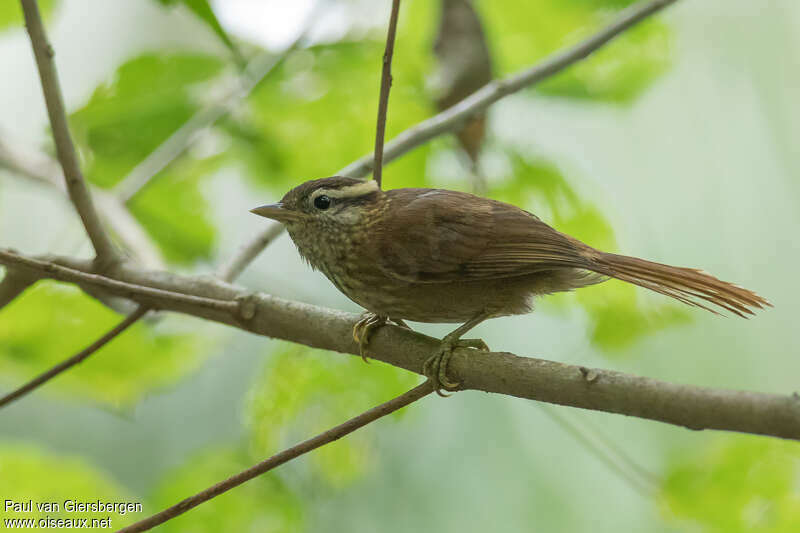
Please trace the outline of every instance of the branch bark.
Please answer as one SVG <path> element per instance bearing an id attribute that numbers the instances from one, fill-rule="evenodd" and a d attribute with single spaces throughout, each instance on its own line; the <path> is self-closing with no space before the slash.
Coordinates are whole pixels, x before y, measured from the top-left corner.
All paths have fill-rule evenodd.
<path id="1" fill-rule="evenodd" d="M 495 102 L 520 90 L 540 82 L 556 74 L 589 55 L 609 42 L 629 28 L 678 0 L 643 0 L 620 12 L 614 21 L 596 34 L 577 44 L 552 55 L 537 65 L 504 79 L 493 81 L 452 107 L 402 132 L 383 147 L 382 162 L 385 164 L 438 136 L 456 130 L 472 117 L 484 111 Z M 368 154 L 340 170 L 335 174 L 353 177 L 365 177 L 374 168 L 374 154 Z M 258 249 L 258 243 L 263 241 L 270 242 L 264 237 L 272 228 L 267 228 L 240 249 L 246 250 L 255 258 L 264 248 Z M 242 257 L 236 256 L 230 262 L 241 261 Z"/>
<path id="2" fill-rule="evenodd" d="M 95 250 L 98 262 L 103 267 L 119 261 L 119 254 L 102 225 L 94 205 L 79 164 L 77 154 L 70 134 L 61 90 L 53 57 L 55 53 L 47 38 L 36 0 L 21 0 L 27 30 L 29 34 L 40 78 L 59 161 L 63 169 L 67 190 Z"/>
<path id="3" fill-rule="evenodd" d="M 130 533 L 146 531 L 175 517 L 219 495 L 308 452 L 339 439 L 376 420 L 392 413 L 430 394 L 434 390 L 428 381 L 391 400 L 375 407 L 333 428 L 283 451 L 227 479 L 152 516 L 121 529 L 116 533 Z"/>
<path id="4" fill-rule="evenodd" d="M 683 426 L 692 429 L 714 429 L 768 435 L 800 441 L 800 396 L 737 391 L 671 383 L 614 371 L 582 367 L 503 352 L 485 352 L 461 349 L 456 351 L 447 369 L 455 380 L 462 382 L 462 389 L 473 389 L 562 405 L 621 414 Z M 88 284 L 101 284 L 108 292 L 132 299 L 139 304 L 182 313 L 223 323 L 257 334 L 303 344 L 311 347 L 358 355 L 360 350 L 350 334 L 359 315 L 342 312 L 253 292 L 212 278 L 142 270 L 121 263 L 108 273 L 112 278 L 92 274 L 92 262 L 83 260 L 60 258 L 55 262 L 38 260 L 0 249 L 0 263 L 27 270 L 38 276 Z M 440 344 L 439 340 L 398 327 L 387 325 L 377 330 L 370 339 L 371 357 L 421 375 L 422 364 Z M 228 305 L 198 305 L 193 298 L 223 302 Z"/>

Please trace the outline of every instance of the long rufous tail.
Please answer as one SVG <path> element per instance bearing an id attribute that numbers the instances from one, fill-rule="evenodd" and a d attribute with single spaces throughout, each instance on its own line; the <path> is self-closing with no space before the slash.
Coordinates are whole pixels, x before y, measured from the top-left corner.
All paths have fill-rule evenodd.
<path id="1" fill-rule="evenodd" d="M 768 301 L 754 292 L 728 282 L 722 281 L 698 269 L 676 267 L 632 257 L 592 250 L 591 256 L 592 270 L 601 274 L 640 286 L 674 298 L 686 304 L 702 308 L 719 315 L 717 311 L 707 306 L 704 302 L 708 302 L 742 317 L 753 314 L 755 309 L 761 309 L 765 306 L 772 306 Z"/>

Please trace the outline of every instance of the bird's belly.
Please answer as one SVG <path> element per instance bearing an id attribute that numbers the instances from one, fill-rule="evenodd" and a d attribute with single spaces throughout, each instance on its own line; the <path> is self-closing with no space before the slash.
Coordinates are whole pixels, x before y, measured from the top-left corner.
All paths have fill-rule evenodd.
<path id="1" fill-rule="evenodd" d="M 382 316 L 420 322 L 443 323 L 457 323 L 464 322 L 484 312 L 492 316 L 499 316 L 528 313 L 531 309 L 532 299 L 538 283 L 529 276 L 501 279 L 463 282 L 425 283 L 408 282 L 382 276 L 372 278 L 375 282 L 367 284 L 362 276 L 342 276 L 328 275 L 332 282 L 349 298 L 368 310 Z"/>

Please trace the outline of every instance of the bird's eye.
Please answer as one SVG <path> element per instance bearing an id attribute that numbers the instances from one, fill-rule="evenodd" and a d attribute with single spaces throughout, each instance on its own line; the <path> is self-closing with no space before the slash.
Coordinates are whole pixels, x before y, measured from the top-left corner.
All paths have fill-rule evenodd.
<path id="1" fill-rule="evenodd" d="M 331 201 L 329 197 L 325 195 L 320 195 L 314 199 L 314 206 L 320 210 L 324 210 L 329 208 L 331 204 Z"/>

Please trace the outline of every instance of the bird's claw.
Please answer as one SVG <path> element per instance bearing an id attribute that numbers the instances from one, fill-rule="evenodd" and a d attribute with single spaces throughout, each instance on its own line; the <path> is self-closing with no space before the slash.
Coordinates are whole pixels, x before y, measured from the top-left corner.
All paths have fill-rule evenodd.
<path id="1" fill-rule="evenodd" d="M 373 313 L 365 312 L 354 326 L 352 334 L 354 340 L 359 346 L 359 351 L 364 362 L 368 362 L 366 348 L 369 343 L 369 338 L 373 330 L 387 323 L 388 318 Z"/>
<path id="2" fill-rule="evenodd" d="M 490 350 L 488 346 L 482 339 L 449 339 L 445 337 L 436 353 L 426 360 L 423 366 L 423 374 L 427 376 L 433 384 L 435 392 L 440 396 L 445 397 L 450 396 L 441 390 L 443 389 L 451 391 L 457 390 L 461 383 L 452 381 L 447 377 L 447 369 L 450 357 L 455 349 L 460 348 L 471 348 L 486 351 Z"/>

